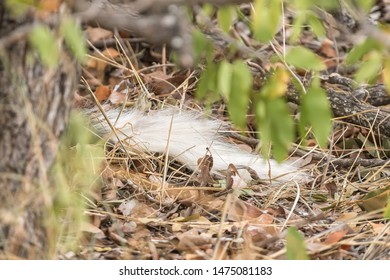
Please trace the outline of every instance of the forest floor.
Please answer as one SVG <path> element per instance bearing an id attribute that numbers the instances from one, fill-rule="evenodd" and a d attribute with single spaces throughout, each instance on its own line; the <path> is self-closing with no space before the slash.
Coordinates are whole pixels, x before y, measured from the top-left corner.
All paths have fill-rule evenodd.
<path id="1" fill-rule="evenodd" d="M 219 179 L 204 187 L 186 185 L 191 173 L 181 175 L 162 184 L 164 176 L 158 155 L 147 160 L 157 166 L 153 174 L 135 170 L 131 167 L 131 160 L 106 143 L 106 153 L 100 177 L 102 183 L 89 200 L 86 212 L 88 220 L 83 229 L 82 245 L 79 252 L 68 252 L 61 256 L 66 259 L 166 259 L 183 260 L 206 259 L 288 259 L 286 252 L 289 238 L 296 238 L 297 250 L 304 250 L 310 259 L 390 259 L 390 225 L 383 215 L 390 192 L 389 168 L 385 161 L 389 155 L 389 138 L 372 134 L 372 130 L 346 122 L 341 118 L 333 118 L 334 124 L 328 147 L 321 150 L 313 139 L 309 139 L 304 145 L 298 141 L 291 149 L 292 159 L 301 158 L 301 165 L 313 179 L 306 183 L 297 184 L 293 182 L 280 185 L 270 185 L 266 182 L 252 182 L 243 190 L 223 193 L 225 182 Z M 205 106 L 194 97 L 201 67 L 179 70 L 170 62 L 169 49 L 148 44 L 125 33 L 115 36 L 112 32 L 99 28 L 88 27 L 86 31 L 90 44 L 90 56 L 83 72 L 85 82 L 80 87 L 80 95 L 87 95 L 87 83 L 100 102 L 109 102 L 114 106 L 122 106 L 125 99 L 129 104 L 136 101 L 147 90 L 150 94 L 148 101 L 158 108 L 162 103 L 177 106 L 182 105 L 202 111 Z M 347 79 L 351 77 L 342 59 L 346 49 L 353 47 L 342 36 L 318 39 L 308 30 L 303 34 L 298 43 L 313 50 L 327 63 L 326 77 L 336 72 Z M 212 103 L 212 116 L 228 122 L 224 101 Z M 232 35 L 247 39 L 245 47 L 256 49 L 249 35 L 233 28 Z M 271 62 L 267 65 L 255 59 L 247 59 L 248 66 L 268 69 L 272 67 Z M 245 139 L 255 139 L 251 124 L 252 118 L 248 113 L 248 131 L 243 134 Z M 215 46 L 215 61 L 226 55 L 227 47 Z M 237 139 L 232 135 L 229 140 L 249 150 L 257 148 Z M 268 45 L 262 52 L 271 58 L 274 50 Z M 168 175 L 179 167 L 173 163 L 169 166 Z M 294 226 L 301 235 L 291 234 L 288 229 Z M 303 81 L 305 73 L 296 73 Z M 363 164 L 356 164 L 359 160 L 365 160 Z M 323 87 L 331 86 L 323 81 Z M 300 247 L 300 235 L 304 241 Z M 287 35 L 290 27 L 286 23 Z M 281 34 L 276 40 L 282 41 Z M 383 105 L 382 110 L 390 110 Z"/>

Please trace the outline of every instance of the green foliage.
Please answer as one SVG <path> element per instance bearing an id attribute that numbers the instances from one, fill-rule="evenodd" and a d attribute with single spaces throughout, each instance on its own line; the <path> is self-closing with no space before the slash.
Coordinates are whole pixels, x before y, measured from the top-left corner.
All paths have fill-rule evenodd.
<path id="1" fill-rule="evenodd" d="M 54 206 L 56 210 L 57 220 L 61 221 L 61 227 L 58 231 L 61 233 L 60 244 L 63 249 L 76 249 L 81 232 L 80 228 L 85 218 L 84 212 L 86 207 L 86 198 L 89 194 L 93 193 L 92 188 L 97 187 L 96 174 L 100 170 L 99 166 L 104 155 L 102 145 L 91 144 L 97 142 L 96 136 L 86 130 L 86 122 L 81 114 L 74 113 L 71 116 L 67 133 L 65 133 L 61 143 L 60 150 L 53 168 L 51 177 L 55 179 L 56 190 Z"/>
<path id="2" fill-rule="evenodd" d="M 360 44 L 353 47 L 347 56 L 346 61 L 347 65 L 358 64 L 359 67 L 355 74 L 355 78 L 358 83 L 373 83 L 378 79 L 381 69 L 386 66 L 386 61 L 388 56 L 384 56 L 383 53 L 385 50 L 384 46 L 379 42 L 370 38 L 368 38 Z M 383 78 L 388 87 L 389 80 L 387 78 Z"/>
<path id="3" fill-rule="evenodd" d="M 303 31 L 309 29 L 319 38 L 326 37 L 327 31 L 324 26 L 322 17 L 318 12 L 320 8 L 326 11 L 340 9 L 340 1 L 336 0 L 325 1 L 315 0 L 296 0 L 288 1 L 254 0 L 252 6 L 250 18 L 242 14 L 232 6 L 221 7 L 217 8 L 218 25 L 226 32 L 230 30 L 234 17 L 238 16 L 242 20 L 248 23 L 253 33 L 253 38 L 262 43 L 272 41 L 276 33 L 280 31 L 282 11 L 288 9 L 294 13 L 293 22 L 290 28 L 290 45 L 284 55 L 280 55 L 286 65 L 291 66 L 300 71 L 310 72 L 311 77 L 318 77 L 321 71 L 327 70 L 323 59 L 310 49 L 292 44 L 300 39 Z M 288 72 L 275 72 L 270 75 L 252 101 L 257 124 L 261 139 L 261 152 L 267 156 L 271 148 L 276 159 L 281 160 L 286 155 L 289 142 L 294 140 L 295 131 L 288 108 L 285 104 L 284 95 L 290 80 L 298 84 L 296 76 Z M 248 108 L 251 95 L 251 87 L 247 84 L 251 80 L 246 70 L 243 70 L 242 78 L 237 72 L 239 68 L 248 69 L 243 62 L 239 67 L 237 61 L 233 64 L 225 60 L 216 65 L 210 55 L 207 59 L 207 69 L 201 76 L 200 87 L 197 94 L 204 99 L 210 93 L 210 100 L 215 101 L 222 97 L 227 103 L 230 116 L 235 125 L 240 128 L 245 128 L 245 115 Z M 332 127 L 331 119 L 332 115 L 326 93 L 321 87 L 318 79 L 314 78 L 305 91 L 302 84 L 297 85 L 301 93 L 301 116 L 298 128 L 301 136 L 307 135 L 306 128 L 310 130 L 321 147 L 326 147 L 328 137 Z M 368 37 L 360 44 L 353 47 L 346 57 L 345 62 L 349 65 L 358 65 L 355 75 L 356 83 L 371 83 L 382 77 L 386 87 L 390 92 L 390 57 L 382 42 Z M 348 0 L 341 3 L 353 16 L 362 16 L 370 10 L 376 1 L 354 0 Z M 204 5 L 203 9 L 210 17 L 216 9 L 209 5 Z M 244 84 L 240 85 L 236 80 L 242 80 Z"/>
<path id="4" fill-rule="evenodd" d="M 364 60 L 361 64 L 358 70 L 355 74 L 355 80 L 359 83 L 371 83 L 375 82 L 378 78 L 380 74 L 380 71 L 382 68 L 383 57 L 381 53 L 373 50 L 367 55 L 366 56 Z"/>
<path id="5" fill-rule="evenodd" d="M 281 18 L 282 4 L 282 0 L 255 0 L 253 6 L 254 8 L 252 21 L 252 27 L 255 39 L 259 40 L 261 42 L 265 42 L 270 41 L 278 30 Z"/>
<path id="6" fill-rule="evenodd" d="M 211 103 L 216 101 L 219 100 L 219 96 L 218 92 L 217 83 L 218 65 L 216 64 L 209 64 L 209 65 L 202 73 L 199 79 L 199 81 L 196 92 L 196 97 L 201 100 L 205 100 L 207 103 Z"/>
<path id="7" fill-rule="evenodd" d="M 307 21 L 313 32 L 316 36 L 320 38 L 325 37 L 326 33 L 326 31 L 324 25 L 323 25 L 321 20 L 317 17 L 317 15 L 310 11 L 310 12 L 307 13 Z"/>
<path id="8" fill-rule="evenodd" d="M 208 40 L 202 32 L 198 30 L 195 30 L 192 35 L 192 39 L 195 53 L 195 58 L 198 62 L 204 55 L 207 57 L 208 61 L 212 61 L 212 44 L 210 40 Z"/>
<path id="9" fill-rule="evenodd" d="M 384 83 L 386 87 L 387 92 L 390 92 L 390 57 L 386 57 L 384 60 L 384 65 L 383 74 L 382 78 L 383 76 Z"/>
<path id="10" fill-rule="evenodd" d="M 60 57 L 60 53 L 56 38 L 52 31 L 48 27 L 41 25 L 39 25 L 32 30 L 29 36 L 30 42 L 33 47 L 37 50 L 43 63 L 49 67 L 54 67 L 58 65 Z"/>
<path id="11" fill-rule="evenodd" d="M 84 62 L 86 58 L 87 50 L 83 33 L 79 26 L 74 19 L 69 18 L 62 21 L 61 20 L 60 31 L 63 37 L 66 44 L 70 49 L 76 59 L 80 62 Z"/>
<path id="12" fill-rule="evenodd" d="M 346 58 L 345 62 L 349 65 L 351 65 L 358 62 L 363 59 L 363 56 L 374 50 L 379 50 L 380 52 L 383 48 L 383 47 L 379 42 L 371 38 L 368 38 L 361 43 L 356 45 L 351 49 Z"/>
<path id="13" fill-rule="evenodd" d="M 337 0 L 322 1 L 316 0 L 294 0 L 288 2 L 295 11 L 292 27 L 292 32 L 291 41 L 296 42 L 304 29 L 305 26 L 309 26 L 316 36 L 323 37 L 325 34 L 325 29 L 321 21 L 315 12 L 314 7 L 320 7 L 324 9 L 332 9 L 337 8 L 339 4 Z"/>
<path id="14" fill-rule="evenodd" d="M 34 0 L 5 0 L 5 3 L 6 5 L 14 15 L 18 16 L 25 12 L 30 7 L 34 5 L 36 1 Z"/>
<path id="15" fill-rule="evenodd" d="M 388 198 L 387 204 L 385 208 L 384 213 L 383 212 L 384 218 L 387 218 L 385 219 L 390 220 L 390 195 Z"/>
<path id="16" fill-rule="evenodd" d="M 366 13 L 370 12 L 370 11 L 375 3 L 375 1 L 373 0 L 353 0 L 352 3 L 355 7 L 361 11 L 365 12 Z"/>
<path id="17" fill-rule="evenodd" d="M 287 259 L 292 260 L 308 260 L 309 258 L 306 251 L 306 247 L 305 245 L 304 238 L 298 231 L 295 227 L 290 227 L 287 232 L 286 241 L 286 251 Z"/>
<path id="18" fill-rule="evenodd" d="M 223 6 L 218 9 L 217 14 L 219 24 L 223 31 L 228 32 L 236 15 L 235 9 L 233 6 L 227 5 L 228 6 Z"/>
<path id="19" fill-rule="evenodd" d="M 301 109 L 300 132 L 301 136 L 305 136 L 305 130 L 306 126 L 311 126 L 314 135 L 317 141 L 321 147 L 325 147 L 327 143 L 328 137 L 331 131 L 332 126 L 331 119 L 331 112 L 329 104 L 325 90 L 320 87 L 318 82 L 313 82 L 307 93 L 302 96 L 301 103 Z"/>
<path id="20" fill-rule="evenodd" d="M 294 124 L 290 115 L 289 109 L 283 98 L 283 96 L 287 88 L 289 80 L 286 72 L 279 68 L 268 79 L 257 96 L 255 103 L 255 111 L 257 126 L 258 131 L 259 129 L 261 140 L 261 151 L 264 157 L 268 157 L 272 142 L 274 156 L 276 160 L 281 161 L 286 157 L 289 146 L 294 139 Z"/>
<path id="21" fill-rule="evenodd" d="M 246 114 L 248 109 L 249 101 L 249 97 L 252 91 L 252 76 L 250 71 L 245 63 L 240 60 L 238 60 L 233 63 L 232 68 L 232 73 L 230 81 L 225 81 L 230 83 L 230 91 L 229 95 L 228 108 L 229 114 L 234 124 L 238 127 L 244 129 L 246 126 Z"/>
<path id="22" fill-rule="evenodd" d="M 232 91 L 231 83 L 233 74 L 233 65 L 224 59 L 220 64 L 218 72 L 217 83 L 217 87 L 222 96 L 225 100 L 229 101 L 230 95 Z"/>
<path id="23" fill-rule="evenodd" d="M 201 75 L 196 94 L 197 98 L 205 100 L 209 103 L 215 102 L 216 101 L 223 97 L 228 105 L 228 109 L 232 122 L 239 128 L 244 129 L 246 126 L 246 115 L 248 108 L 250 95 L 252 91 L 252 76 L 250 71 L 245 63 L 239 60 L 232 63 L 232 64 L 224 60 L 220 64 L 211 63 L 208 67 Z"/>
<path id="24" fill-rule="evenodd" d="M 269 157 L 270 146 L 272 142 L 274 158 L 278 161 L 282 161 L 287 155 L 289 145 L 291 144 L 294 139 L 294 125 L 289 112 L 286 102 L 281 98 L 274 98 L 264 99 L 260 98 L 256 103 L 256 111 L 257 129 L 259 130 L 261 139 L 261 151 L 264 157 Z"/>
<path id="25" fill-rule="evenodd" d="M 310 50 L 306 48 L 301 46 L 296 46 L 298 47 L 294 47 L 290 48 L 286 55 L 285 60 L 286 58 L 286 62 L 298 68 L 309 70 L 320 71 L 326 69 L 325 65 L 317 55 Z"/>

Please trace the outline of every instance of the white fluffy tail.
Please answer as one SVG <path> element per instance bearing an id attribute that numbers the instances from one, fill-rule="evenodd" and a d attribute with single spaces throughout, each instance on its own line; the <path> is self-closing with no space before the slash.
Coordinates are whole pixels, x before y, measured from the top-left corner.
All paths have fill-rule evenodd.
<path id="1" fill-rule="evenodd" d="M 255 155 L 240 149 L 235 145 L 227 142 L 221 131 L 228 129 L 223 122 L 204 118 L 201 114 L 188 111 L 176 111 L 172 109 L 167 109 L 152 111 L 147 114 L 136 109 L 127 109 L 122 112 L 118 109 L 111 109 L 106 112 L 108 118 L 115 129 L 119 139 L 125 143 L 126 149 L 145 152 L 162 153 L 168 152 L 169 156 L 193 171 L 198 168 L 197 161 L 206 155 L 208 148 L 213 158 L 212 174 L 224 174 L 230 163 L 234 164 L 238 169 L 248 167 L 255 170 L 260 179 L 284 182 L 303 179 L 307 176 L 298 170 L 295 166 L 287 163 L 279 164 L 272 160 L 265 160 L 258 155 Z M 112 130 L 101 114 L 94 126 L 102 133 L 109 134 Z M 119 140 L 115 137 L 111 137 L 115 143 Z"/>

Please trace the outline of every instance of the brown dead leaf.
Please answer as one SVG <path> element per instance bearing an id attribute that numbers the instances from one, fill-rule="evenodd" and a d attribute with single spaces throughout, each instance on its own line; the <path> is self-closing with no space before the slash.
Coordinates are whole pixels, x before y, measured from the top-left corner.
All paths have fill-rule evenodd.
<path id="1" fill-rule="evenodd" d="M 226 189 L 241 189 L 247 187 L 247 185 L 243 179 L 241 177 L 237 169 L 234 165 L 230 163 L 226 171 Z"/>
<path id="2" fill-rule="evenodd" d="M 269 214 L 261 214 L 256 220 L 258 224 L 268 225 L 273 223 L 274 219 L 274 216 Z"/>
<path id="3" fill-rule="evenodd" d="M 223 198 L 223 197 L 206 196 L 208 197 L 204 200 L 203 205 L 208 211 L 222 210 L 223 206 L 225 202 Z"/>
<path id="4" fill-rule="evenodd" d="M 227 218 L 232 221 L 242 221 L 251 220 L 259 217 L 262 213 L 261 209 L 249 203 L 238 198 L 237 198 L 228 209 Z"/>
<path id="5" fill-rule="evenodd" d="M 387 188 L 379 190 L 375 190 L 370 192 L 361 200 L 357 201 L 358 206 L 363 210 L 369 212 L 378 210 L 383 209 L 387 205 L 389 197 L 390 197 L 390 187 Z"/>
<path id="6" fill-rule="evenodd" d="M 143 73 L 144 82 L 147 83 L 151 83 L 155 81 L 163 81 L 167 80 L 172 77 L 171 76 L 166 74 L 162 71 L 161 70 L 157 70 L 152 72 L 144 74 Z"/>
<path id="7" fill-rule="evenodd" d="M 387 227 L 386 234 L 390 235 L 390 230 L 387 226 L 386 224 L 380 223 L 369 222 L 369 223 L 371 226 L 373 230 L 376 235 L 381 234 L 382 234 L 384 229 Z"/>
<path id="8" fill-rule="evenodd" d="M 328 58 L 335 58 L 337 55 L 333 45 L 333 43 L 332 41 L 328 39 L 324 39 L 321 44 L 321 47 L 319 48 L 319 52 L 323 54 Z"/>
<path id="9" fill-rule="evenodd" d="M 199 212 L 195 213 L 187 217 L 179 217 L 172 219 L 172 221 L 177 222 L 182 222 L 195 221 L 199 219 L 201 217 L 199 213 L 197 213 Z"/>
<path id="10" fill-rule="evenodd" d="M 324 184 L 324 187 L 328 190 L 330 197 L 334 198 L 335 195 L 337 190 L 337 186 L 334 181 L 327 183 Z"/>
<path id="11" fill-rule="evenodd" d="M 101 103 L 109 98 L 111 93 L 111 89 L 107 86 L 101 85 L 96 88 L 95 95 L 98 101 Z"/>
<path id="12" fill-rule="evenodd" d="M 59 10 L 59 8 L 62 2 L 62 0 L 40 0 L 39 3 L 39 8 L 36 12 L 37 19 L 38 18 L 44 20 L 48 18 L 49 17 L 51 13 L 58 12 Z"/>
<path id="13" fill-rule="evenodd" d="M 121 211 L 124 216 L 128 216 L 132 214 L 133 211 L 139 203 L 136 199 L 129 199 L 131 200 L 124 201 L 119 205 L 118 210 Z"/>
<path id="14" fill-rule="evenodd" d="M 134 221 L 129 221 L 131 222 L 127 222 L 123 223 L 122 230 L 125 233 L 132 233 L 136 232 L 136 231 L 139 227 L 137 225 Z"/>
<path id="15" fill-rule="evenodd" d="M 267 237 L 267 235 L 264 229 L 264 227 L 258 226 L 248 226 L 244 232 L 244 237 L 248 237 L 254 243 L 260 242 L 266 239 Z"/>
<path id="16" fill-rule="evenodd" d="M 183 75 L 178 75 L 173 77 L 162 80 L 152 80 L 148 85 L 152 92 L 153 91 L 156 96 L 164 96 L 171 93 L 183 83 L 187 78 L 187 76 Z M 179 95 L 175 95 L 175 97 L 179 98 L 181 96 Z"/>
<path id="17" fill-rule="evenodd" d="M 89 61 L 88 62 L 88 66 L 96 70 L 98 80 L 103 81 L 104 81 L 105 72 L 106 66 L 107 68 L 108 62 L 105 60 L 116 60 L 114 59 L 121 55 L 120 54 L 116 49 L 112 48 L 107 48 L 98 55 L 102 56 L 106 59 L 95 59 L 95 62 Z"/>
<path id="18" fill-rule="evenodd" d="M 185 205 L 191 205 L 198 200 L 203 197 L 202 195 L 203 191 L 192 189 L 186 188 L 183 188 L 179 189 L 167 189 L 166 192 L 167 193 L 169 197 L 173 198 L 173 200 L 176 200 Z"/>
<path id="19" fill-rule="evenodd" d="M 212 239 L 210 234 L 203 232 L 201 232 L 197 229 L 191 229 L 181 234 L 178 234 L 177 236 L 179 240 L 177 247 L 180 250 L 189 250 L 187 249 L 194 250 L 200 248 L 204 249 L 208 248 L 212 246 Z"/>
<path id="20" fill-rule="evenodd" d="M 185 254 L 185 260 L 202 260 L 205 259 L 200 256 L 200 255 L 192 253 L 188 253 L 190 254 Z"/>
<path id="21" fill-rule="evenodd" d="M 100 229 L 96 226 L 90 223 L 84 222 L 82 222 L 81 227 L 81 231 L 95 234 L 103 233 L 101 229 Z"/>
<path id="22" fill-rule="evenodd" d="M 318 146 L 318 144 L 315 139 L 308 139 L 307 142 L 307 146 L 309 147 L 313 147 Z"/>
<path id="23" fill-rule="evenodd" d="M 108 48 L 107 48 L 103 51 L 101 53 L 103 56 L 108 58 L 113 59 L 114 59 L 121 55 L 120 54 L 115 48 L 110 48 L 112 47 Z"/>
<path id="24" fill-rule="evenodd" d="M 85 30 L 87 37 L 87 38 L 91 43 L 95 43 L 96 42 L 104 39 L 108 39 L 113 37 L 113 33 L 110 31 L 102 28 L 96 27 L 97 28 L 89 27 Z"/>
<path id="25" fill-rule="evenodd" d="M 182 231 L 183 225 L 182 223 L 173 223 L 172 226 L 172 232 L 177 232 Z"/>
<path id="26" fill-rule="evenodd" d="M 357 217 L 358 215 L 358 213 L 354 212 L 346 212 L 348 213 L 343 213 L 335 220 L 339 222 L 344 221 L 349 221 Z"/>
<path id="27" fill-rule="evenodd" d="M 58 11 L 59 8 L 62 2 L 62 0 L 40 0 L 40 8 L 45 11 L 48 12 L 54 12 Z"/>
<path id="28" fill-rule="evenodd" d="M 348 232 L 348 229 L 343 229 L 345 230 L 336 231 L 329 234 L 326 238 L 324 242 L 324 243 L 328 245 L 336 243 L 342 239 Z"/>
<path id="29" fill-rule="evenodd" d="M 212 184 L 212 177 L 210 173 L 213 166 L 213 159 L 211 155 L 206 155 L 203 157 L 198 159 L 197 163 L 198 167 L 198 173 L 197 178 L 200 183 L 200 186 L 203 187 L 209 185 L 211 182 Z"/>

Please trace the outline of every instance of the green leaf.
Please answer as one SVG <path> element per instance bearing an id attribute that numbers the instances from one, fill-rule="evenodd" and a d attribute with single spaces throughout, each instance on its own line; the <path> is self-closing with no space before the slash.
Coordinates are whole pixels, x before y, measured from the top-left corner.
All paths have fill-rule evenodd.
<path id="1" fill-rule="evenodd" d="M 223 60 L 220 64 L 218 71 L 218 79 L 217 86 L 219 91 L 224 98 L 228 101 L 229 101 L 231 91 L 232 87 L 231 85 L 232 81 L 233 69 L 233 65 L 225 60 Z"/>
<path id="2" fill-rule="evenodd" d="M 365 11 L 363 12 L 369 13 L 371 10 L 375 2 L 374 0 L 355 0 L 355 4 L 359 9 Z"/>
<path id="3" fill-rule="evenodd" d="M 236 126 L 240 128 L 245 129 L 246 125 L 246 116 L 248 108 L 249 102 L 249 97 L 252 91 L 252 76 L 251 72 L 246 64 L 242 60 L 237 60 L 232 64 L 231 88 L 229 98 L 228 107 L 228 111 L 232 121 Z"/>
<path id="4" fill-rule="evenodd" d="M 317 15 L 314 15 L 316 14 L 310 12 L 310 13 L 307 14 L 307 20 L 311 28 L 316 36 L 322 38 L 326 36 L 326 31 L 324 25 L 323 25 L 321 20 L 318 19 Z"/>
<path id="5" fill-rule="evenodd" d="M 193 45 L 195 53 L 195 57 L 197 61 L 205 54 L 207 55 L 205 56 L 211 56 L 213 48 L 212 48 L 210 40 L 208 40 L 202 32 L 197 29 L 193 31 L 192 35 Z"/>
<path id="6" fill-rule="evenodd" d="M 6 7 L 11 11 L 12 15 L 19 16 L 27 11 L 32 6 L 37 6 L 33 4 L 36 4 L 34 0 L 6 0 L 5 3 L 6 3 Z"/>
<path id="7" fill-rule="evenodd" d="M 233 6 L 227 5 L 219 8 L 217 12 L 217 16 L 219 24 L 223 31 L 227 32 L 229 31 L 235 16 L 235 10 Z"/>
<path id="8" fill-rule="evenodd" d="M 282 0 L 255 0 L 253 7 L 254 7 L 253 14 L 253 18 L 252 27 L 254 35 L 254 38 L 262 42 L 266 42 L 272 39 L 275 34 L 278 30 L 280 22 L 282 8 L 281 4 Z"/>
<path id="9" fill-rule="evenodd" d="M 382 74 L 383 79 L 387 92 L 390 92 L 390 57 L 386 57 L 384 63 L 384 68 Z"/>
<path id="10" fill-rule="evenodd" d="M 290 41 L 293 43 L 297 41 L 305 25 L 306 19 L 306 13 L 305 13 L 301 11 L 297 11 L 297 13 L 293 20 L 292 27 L 292 32 L 290 37 Z"/>
<path id="11" fill-rule="evenodd" d="M 278 161 L 284 160 L 288 153 L 288 149 L 294 138 L 294 124 L 290 114 L 289 109 L 285 101 L 281 98 L 273 98 L 271 99 L 259 98 L 255 105 L 255 110 L 257 125 L 261 138 L 261 151 L 264 157 L 269 157 L 269 149 L 272 142 L 274 158 Z"/>
<path id="12" fill-rule="evenodd" d="M 309 260 L 309 258 L 306 251 L 306 247 L 305 245 L 304 238 L 298 231 L 295 227 L 291 227 L 287 230 L 286 241 L 286 251 L 287 259 L 292 260 Z"/>
<path id="13" fill-rule="evenodd" d="M 29 36 L 30 43 L 38 52 L 43 63 L 44 64 L 49 67 L 54 67 L 58 65 L 60 57 L 60 52 L 56 40 L 55 36 L 49 28 L 45 26 L 38 26 L 34 27 Z"/>
<path id="14" fill-rule="evenodd" d="M 302 95 L 301 106 L 300 135 L 304 135 L 305 128 L 307 125 L 311 125 L 313 133 L 317 141 L 321 147 L 325 147 L 327 143 L 329 134 L 330 134 L 332 127 L 330 106 L 327 97 L 326 92 L 318 85 L 313 84 L 308 90 L 306 94 Z"/>
<path id="15" fill-rule="evenodd" d="M 321 0 L 314 0 L 314 1 L 313 5 L 317 5 L 322 8 L 328 10 L 332 10 L 341 8 L 340 7 L 340 1 L 338 0 L 329 0 L 325 1 Z"/>
<path id="16" fill-rule="evenodd" d="M 87 49 L 85 43 L 85 39 L 82 31 L 74 19 L 65 19 L 61 22 L 60 31 L 66 44 L 70 49 L 77 60 L 82 63 L 86 60 Z"/>
<path id="17" fill-rule="evenodd" d="M 268 79 L 266 83 L 264 84 L 262 89 L 261 92 L 262 97 L 267 98 L 277 98 L 285 95 L 286 92 L 290 81 L 290 77 L 289 74 L 284 68 L 278 67 L 274 72 Z"/>
<path id="18" fill-rule="evenodd" d="M 211 17 L 214 10 L 214 9 L 213 5 L 209 4 L 210 3 L 205 3 L 202 7 L 202 14 L 203 12 L 205 16 L 210 17 Z"/>
<path id="19" fill-rule="evenodd" d="M 306 48 L 299 46 L 296 47 L 294 47 L 290 48 L 286 55 L 286 62 L 298 68 L 300 68 L 308 70 L 313 70 L 318 71 L 326 69 L 325 65 L 317 55 L 310 50 Z"/>
<path id="20" fill-rule="evenodd" d="M 208 67 L 201 74 L 196 93 L 196 97 L 201 100 L 205 100 L 209 102 L 213 102 L 215 99 L 217 91 L 217 74 L 218 66 L 212 63 L 208 65 Z"/>
<path id="21" fill-rule="evenodd" d="M 345 60 L 346 64 L 350 65 L 360 61 L 363 57 L 365 55 L 371 51 L 374 50 L 379 50 L 383 49 L 379 42 L 373 39 L 369 38 L 367 38 L 364 42 L 358 45 L 355 45 L 348 54 Z"/>
<path id="22" fill-rule="evenodd" d="M 388 198 L 387 204 L 384 211 L 384 218 L 388 219 L 389 221 L 390 219 L 390 195 Z"/>
<path id="23" fill-rule="evenodd" d="M 356 82 L 361 83 L 371 83 L 377 79 L 380 74 L 380 71 L 382 67 L 382 55 L 380 52 L 376 51 L 371 51 L 370 53 L 366 55 L 365 60 L 363 61 L 355 75 Z"/>
<path id="24" fill-rule="evenodd" d="M 267 105 L 268 117 L 270 122 L 270 126 L 271 139 L 273 146 L 273 153 L 274 157 L 277 161 L 281 161 L 285 159 L 288 153 L 288 149 L 294 139 L 294 124 L 292 119 L 290 116 L 290 112 L 288 107 L 286 103 L 282 98 L 267 101 Z"/>

